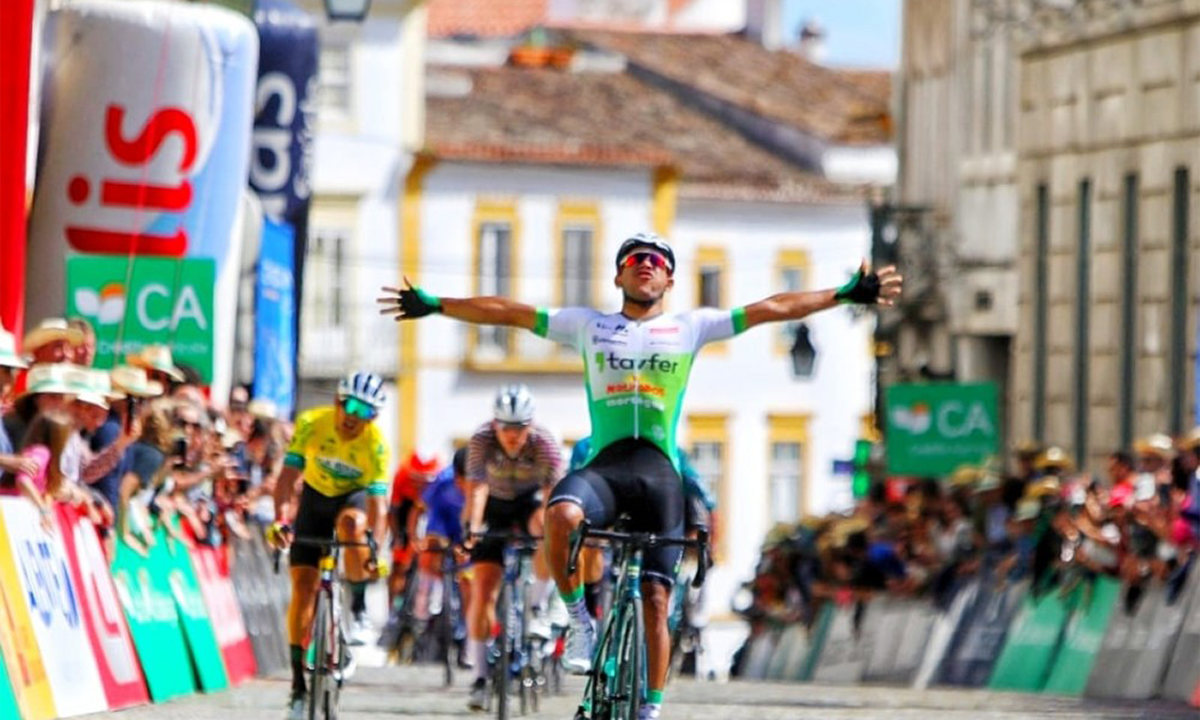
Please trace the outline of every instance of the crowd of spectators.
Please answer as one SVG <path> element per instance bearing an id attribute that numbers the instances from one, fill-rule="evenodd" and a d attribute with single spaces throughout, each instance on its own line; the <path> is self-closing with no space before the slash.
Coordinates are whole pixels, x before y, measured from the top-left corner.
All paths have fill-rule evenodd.
<path id="1" fill-rule="evenodd" d="M 273 492 L 291 430 L 268 401 L 251 401 L 246 387 L 234 387 L 227 402 L 217 403 L 207 396 L 199 376 L 192 369 L 176 364 L 167 345 L 148 345 L 107 371 L 95 368 L 96 336 L 87 320 L 53 318 L 42 321 L 24 337 L 19 354 L 14 336 L 0 327 L 0 406 L 4 415 L 0 433 L 0 495 L 25 497 L 39 509 L 47 531 L 55 532 L 54 504 L 63 503 L 88 516 L 99 530 L 111 560 L 119 539 L 135 552 L 147 554 L 159 525 L 176 538 L 220 547 L 235 536 L 250 538 L 252 524 L 273 521 Z"/>
<path id="2" fill-rule="evenodd" d="M 1028 580 L 1033 593 L 1066 588 L 1086 578 L 1107 575 L 1124 583 L 1123 601 L 1132 608 L 1151 582 L 1162 582 L 1170 592 L 1178 592 L 1195 557 L 1200 526 L 1200 432 L 1200 427 L 1179 439 L 1159 434 L 1137 440 L 1131 450 L 1110 453 L 1103 476 L 1077 470 L 1062 448 L 1023 444 L 1015 450 L 1014 471 L 1006 475 L 991 466 L 963 466 L 949 477 L 880 482 L 851 511 L 774 527 L 767 537 L 753 579 L 747 583 L 735 609 L 751 622 L 752 632 L 782 623 L 811 622 L 822 602 L 867 599 L 882 593 L 898 596 L 927 596 L 944 608 L 964 581 L 983 576 L 999 584 Z"/>

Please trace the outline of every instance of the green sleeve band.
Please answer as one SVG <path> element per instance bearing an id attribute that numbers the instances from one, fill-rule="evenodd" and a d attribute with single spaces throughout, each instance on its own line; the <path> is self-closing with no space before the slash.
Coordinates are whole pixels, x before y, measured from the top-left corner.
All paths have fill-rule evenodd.
<path id="1" fill-rule="evenodd" d="M 285 455 L 284 464 L 287 466 L 298 469 L 303 470 L 306 465 L 304 457 L 298 454 L 289 452 Z"/>
<path id="2" fill-rule="evenodd" d="M 745 331 L 747 327 L 746 311 L 744 307 L 739 307 L 732 310 L 732 321 L 735 334 L 739 334 Z"/>
<path id="3" fill-rule="evenodd" d="M 533 330 L 534 333 L 541 337 L 546 337 L 548 333 L 549 317 L 549 311 L 545 308 L 537 308 L 535 324 Z"/>
<path id="4" fill-rule="evenodd" d="M 838 288 L 835 292 L 835 300 L 840 303 L 849 304 L 854 302 L 848 296 L 849 294 L 861 280 L 864 275 L 861 266 L 844 285 Z"/>
<path id="5" fill-rule="evenodd" d="M 374 482 L 367 487 L 367 495 L 371 497 L 381 497 L 387 495 L 387 486 L 386 482 Z"/>
<path id="6" fill-rule="evenodd" d="M 585 591 L 584 585 L 582 583 L 569 593 L 563 593 L 560 589 L 559 593 L 565 604 L 569 605 L 584 599 Z"/>
<path id="7" fill-rule="evenodd" d="M 431 307 L 437 309 L 439 312 L 442 308 L 441 299 L 420 288 L 413 288 L 414 291 L 423 302 Z"/>

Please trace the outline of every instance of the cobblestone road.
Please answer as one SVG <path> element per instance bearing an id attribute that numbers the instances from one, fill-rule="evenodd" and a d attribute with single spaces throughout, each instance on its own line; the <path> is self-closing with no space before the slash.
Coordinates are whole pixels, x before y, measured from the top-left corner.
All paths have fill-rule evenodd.
<path id="1" fill-rule="evenodd" d="M 678 681 L 669 686 L 662 720 L 1031 720 L 1042 718 L 1053 720 L 1197 720 L 1199 711 L 1171 703 L 1100 703 L 1073 699 L 951 690 L 917 691 L 878 687 L 836 687 L 770 683 Z M 466 709 L 466 676 L 452 689 L 443 688 L 437 668 L 362 668 L 342 696 L 343 720 L 440 720 L 450 718 L 488 718 Z M 197 696 L 164 704 L 86 717 L 127 720 L 281 720 L 287 687 L 284 679 L 257 680 L 231 691 L 208 696 Z M 529 720 L 570 720 L 583 684 L 572 678 L 565 695 L 548 699 L 538 714 L 526 716 Z"/>

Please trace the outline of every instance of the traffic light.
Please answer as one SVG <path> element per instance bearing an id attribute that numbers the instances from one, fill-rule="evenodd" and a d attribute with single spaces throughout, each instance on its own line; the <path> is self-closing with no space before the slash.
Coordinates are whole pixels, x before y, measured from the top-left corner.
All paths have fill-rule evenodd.
<path id="1" fill-rule="evenodd" d="M 855 444 L 853 463 L 852 486 L 852 494 L 855 499 L 861 499 L 867 496 L 870 486 L 871 478 L 869 466 L 871 461 L 873 445 L 871 441 L 864 439 L 858 439 Z"/>

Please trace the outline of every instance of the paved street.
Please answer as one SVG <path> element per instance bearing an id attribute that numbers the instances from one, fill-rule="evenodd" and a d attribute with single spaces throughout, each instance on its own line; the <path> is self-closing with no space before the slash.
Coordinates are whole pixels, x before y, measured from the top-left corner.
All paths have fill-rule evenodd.
<path id="1" fill-rule="evenodd" d="M 1076 719 L 1107 720 L 1151 720 L 1196 719 L 1197 711 L 1179 705 L 1155 703 L 1106 703 L 1069 699 L 969 691 L 915 691 L 878 687 L 837 687 L 765 683 L 676 681 L 669 689 L 663 720 L 990 720 Z M 465 675 L 457 687 L 444 690 L 437 668 L 391 668 L 363 668 L 343 696 L 343 717 L 347 720 L 383 720 L 487 717 L 465 709 Z M 236 690 L 211 696 L 198 696 L 157 706 L 140 707 L 116 713 L 86 716 L 90 719 L 149 720 L 274 720 L 282 717 L 287 684 L 283 679 L 257 680 Z M 570 720 L 582 683 L 573 680 L 566 695 L 550 699 L 532 719 Z"/>

